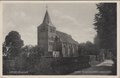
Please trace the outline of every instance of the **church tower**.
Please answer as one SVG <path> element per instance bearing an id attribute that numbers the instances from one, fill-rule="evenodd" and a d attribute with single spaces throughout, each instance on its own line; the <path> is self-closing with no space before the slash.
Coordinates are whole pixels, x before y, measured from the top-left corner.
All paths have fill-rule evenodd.
<path id="1" fill-rule="evenodd" d="M 49 15 L 48 11 L 47 9 L 42 23 L 39 27 L 38 25 L 37 32 L 38 36 L 37 34 L 38 40 L 37 39 L 38 43 L 38 47 L 39 45 L 44 51 L 44 56 L 49 57 L 53 55 L 53 47 L 54 41 L 56 34 L 56 29 L 52 23 Z"/>

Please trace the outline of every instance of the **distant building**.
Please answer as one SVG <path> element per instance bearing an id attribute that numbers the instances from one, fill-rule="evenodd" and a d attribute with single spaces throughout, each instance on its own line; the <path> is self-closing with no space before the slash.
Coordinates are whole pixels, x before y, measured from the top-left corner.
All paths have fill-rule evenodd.
<path id="1" fill-rule="evenodd" d="M 37 29 L 38 29 L 37 31 L 38 37 L 37 35 L 38 39 L 38 44 L 44 51 L 44 56 L 49 57 L 76 57 L 78 54 L 78 42 L 77 42 L 74 40 L 73 40 L 71 36 L 67 34 L 56 30 L 56 28 L 52 23 L 48 12 L 46 9 L 46 11 L 43 22 L 42 23 Z"/>

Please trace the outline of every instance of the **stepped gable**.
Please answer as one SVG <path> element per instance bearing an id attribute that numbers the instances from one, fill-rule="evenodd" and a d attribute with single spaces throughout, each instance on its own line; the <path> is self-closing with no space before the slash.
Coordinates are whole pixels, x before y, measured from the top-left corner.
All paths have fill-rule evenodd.
<path id="1" fill-rule="evenodd" d="M 65 33 L 58 31 L 56 31 L 57 37 L 58 35 L 62 42 L 65 42 L 73 44 L 77 44 L 78 46 L 79 43 L 73 39 L 72 39 L 71 35 L 69 35 Z"/>

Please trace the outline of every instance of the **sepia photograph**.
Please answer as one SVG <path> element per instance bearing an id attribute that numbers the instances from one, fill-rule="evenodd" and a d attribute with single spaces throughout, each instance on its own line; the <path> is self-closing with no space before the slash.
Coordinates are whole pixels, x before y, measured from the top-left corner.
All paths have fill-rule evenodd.
<path id="1" fill-rule="evenodd" d="M 20 1 L 16 2 L 7 2 L 7 1 L 2 3 L 2 76 L 15 75 L 38 75 L 36 76 L 45 75 L 66 75 L 79 76 L 84 75 L 113 76 L 117 76 L 117 39 L 117 11 L 118 5 L 117 7 L 118 2 L 82 2 L 78 1 L 74 2 L 68 1 L 69 2 L 60 1 L 56 2 L 54 1 L 48 2 L 50 1 L 28 2 L 24 2 Z"/>

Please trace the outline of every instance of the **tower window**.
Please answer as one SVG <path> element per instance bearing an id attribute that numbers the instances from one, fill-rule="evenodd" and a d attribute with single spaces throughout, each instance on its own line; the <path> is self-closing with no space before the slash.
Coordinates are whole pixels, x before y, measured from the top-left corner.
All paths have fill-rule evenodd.
<path id="1" fill-rule="evenodd" d="M 50 28 L 50 32 L 54 32 L 55 30 L 52 28 Z"/>
<path id="2" fill-rule="evenodd" d="M 52 28 L 51 27 L 50 32 L 52 32 Z"/>
<path id="3" fill-rule="evenodd" d="M 41 32 L 45 31 L 45 28 L 43 28 L 42 27 Z"/>

